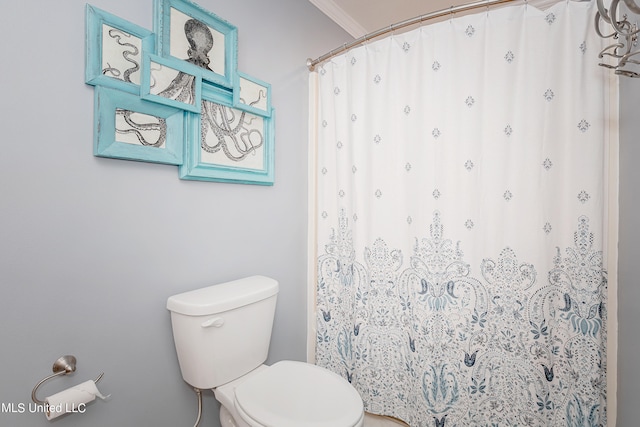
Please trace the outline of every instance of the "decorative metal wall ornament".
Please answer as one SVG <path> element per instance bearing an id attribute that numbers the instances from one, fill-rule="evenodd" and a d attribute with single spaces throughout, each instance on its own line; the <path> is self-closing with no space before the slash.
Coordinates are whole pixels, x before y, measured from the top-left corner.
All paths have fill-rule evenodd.
<path id="1" fill-rule="evenodd" d="M 154 0 L 154 33 L 89 5 L 86 9 L 86 48 L 85 83 L 96 86 L 94 108 L 94 156 L 180 165 L 181 179 L 272 185 L 274 181 L 274 116 L 271 104 L 271 85 L 237 70 L 237 28 L 189 0 Z"/>
<path id="2" fill-rule="evenodd" d="M 608 46 L 599 54 L 599 58 L 603 59 L 606 57 L 607 61 L 598 64 L 608 68 L 614 69 L 616 74 L 631 77 L 640 77 L 640 61 L 634 58 L 640 51 L 638 48 L 638 33 L 640 33 L 637 22 L 631 23 L 628 16 L 620 6 L 626 6 L 628 12 L 638 15 L 640 15 L 640 6 L 637 5 L 634 0 L 623 0 L 622 5 L 620 0 L 612 0 L 609 9 L 606 8 L 602 0 L 597 0 L 598 11 L 595 20 L 595 28 L 598 35 L 603 38 L 611 38 L 614 43 Z M 613 32 L 603 32 L 602 24 Z"/>

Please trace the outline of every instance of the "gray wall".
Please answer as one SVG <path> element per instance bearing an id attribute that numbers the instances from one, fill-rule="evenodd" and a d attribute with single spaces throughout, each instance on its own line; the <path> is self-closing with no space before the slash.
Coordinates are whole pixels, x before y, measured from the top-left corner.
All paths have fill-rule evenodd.
<path id="1" fill-rule="evenodd" d="M 78 370 L 71 376 L 55 379 L 41 388 L 41 398 L 105 372 L 99 387 L 113 399 L 92 404 L 84 415 L 73 415 L 48 423 L 41 414 L 0 412 L 0 425 L 33 427 L 49 425 L 82 426 L 144 425 L 173 426 L 192 425 L 196 412 L 195 396 L 179 375 L 165 303 L 168 295 L 251 274 L 269 274 L 282 282 L 270 360 L 305 358 L 305 301 L 307 73 L 303 63 L 351 39 L 305 0 L 200 0 L 200 4 L 239 27 L 239 69 L 271 83 L 276 111 L 276 186 L 269 188 L 241 185 L 179 181 L 176 167 L 96 158 L 92 156 L 93 90 L 84 84 L 84 0 L 30 0 L 4 4 L 0 19 L 2 67 L 0 183 L 0 404 L 29 403 L 32 386 L 51 371 L 51 365 L 58 356 L 69 353 L 78 356 Z M 640 80 L 621 79 L 620 217 L 619 274 L 620 284 L 619 427 L 636 426 L 640 413 L 637 397 L 640 393 L 640 339 L 636 322 L 640 322 L 639 250 L 640 184 L 640 121 Z M 92 5 L 152 30 L 152 0 L 95 0 Z M 217 404 L 209 393 L 205 399 L 204 425 L 217 425 Z"/>
<path id="2" fill-rule="evenodd" d="M 41 398 L 106 372 L 99 388 L 112 396 L 111 401 L 92 403 L 85 414 L 67 416 L 50 424 L 62 426 L 193 426 L 197 408 L 195 395 L 180 375 L 171 334 L 169 313 L 164 308 L 169 295 L 252 274 L 266 274 L 280 281 L 281 289 L 269 362 L 285 358 L 304 360 L 306 355 L 306 267 L 307 81 L 306 58 L 318 56 L 352 38 L 305 0 L 199 0 L 199 4 L 239 27 L 239 70 L 271 83 L 276 114 L 276 183 L 273 187 L 181 181 L 175 166 L 97 158 L 92 155 L 93 88 L 84 84 L 85 0 L 25 0 L 4 3 L 0 17 L 0 56 L 2 60 L 0 184 L 0 402 L 6 406 L 0 416 L 0 426 L 33 427 L 50 425 L 42 414 L 8 413 L 6 404 L 29 404 L 32 387 L 51 372 L 52 363 L 61 355 L 74 354 L 79 360 L 75 374 L 53 380 L 41 387 Z M 152 31 L 152 0 L 94 0 L 90 4 Z M 208 391 L 203 425 L 217 426 L 217 404 Z"/>
<path id="3" fill-rule="evenodd" d="M 640 227 L 638 223 L 640 216 L 640 139 L 640 123 L 638 119 L 640 110 L 640 79 L 620 78 L 620 227 L 619 250 L 619 340 L 618 411 L 618 427 L 633 427 L 639 425 L 640 415 L 640 407 L 638 399 L 640 395 L 640 370 L 637 366 L 640 362 L 640 261 Z"/>

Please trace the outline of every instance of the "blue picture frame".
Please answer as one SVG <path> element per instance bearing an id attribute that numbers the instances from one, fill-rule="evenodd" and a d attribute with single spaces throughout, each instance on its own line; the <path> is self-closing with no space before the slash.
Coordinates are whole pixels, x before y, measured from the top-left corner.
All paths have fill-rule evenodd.
<path id="1" fill-rule="evenodd" d="M 203 80 L 228 88 L 233 88 L 236 80 L 235 74 L 237 70 L 237 28 L 226 21 L 196 4 L 186 0 L 154 0 L 154 30 L 156 34 L 157 54 L 164 57 L 171 57 L 188 62 L 197 66 L 202 70 L 202 76 Z"/>
<path id="2" fill-rule="evenodd" d="M 200 72 L 196 66 L 171 58 L 165 58 L 150 54 L 145 54 L 143 60 L 142 71 L 142 78 L 140 92 L 143 99 L 182 109 L 193 112 L 199 113 L 201 108 L 201 96 L 202 80 Z"/>
<path id="3" fill-rule="evenodd" d="M 267 115 L 256 115 L 241 106 L 234 106 L 232 92 L 212 85 L 203 83 L 202 102 L 203 108 L 200 114 L 186 113 L 185 133 L 187 142 L 183 163 L 179 168 L 180 179 L 264 185 L 274 185 L 274 164 L 275 146 L 274 124 L 275 116 L 273 110 Z"/>
<path id="4" fill-rule="evenodd" d="M 183 160 L 184 134 L 184 123 L 185 114 L 190 114 L 181 109 L 146 101 L 136 95 L 110 88 L 98 86 L 95 90 L 94 97 L 94 156 L 129 160 L 178 165 L 182 164 Z"/>
<path id="5" fill-rule="evenodd" d="M 85 10 L 85 83 L 92 85 L 97 85 L 117 89 L 139 95 L 141 74 L 140 69 L 143 53 L 155 51 L 155 35 L 150 31 L 91 5 L 87 4 Z"/>
<path id="6" fill-rule="evenodd" d="M 241 72 L 237 72 L 237 83 L 236 87 L 233 91 L 233 104 L 235 107 L 242 108 L 254 114 L 260 115 L 268 117 L 272 113 L 271 98 L 271 85 L 261 80 Z"/>

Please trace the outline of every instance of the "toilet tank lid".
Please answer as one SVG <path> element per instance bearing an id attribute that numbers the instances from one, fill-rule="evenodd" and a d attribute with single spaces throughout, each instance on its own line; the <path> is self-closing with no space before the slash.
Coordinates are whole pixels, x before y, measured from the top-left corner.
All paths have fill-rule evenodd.
<path id="1" fill-rule="evenodd" d="M 173 312 L 191 316 L 207 315 L 219 313 L 240 307 L 271 297 L 278 293 L 278 282 L 274 279 L 264 276 L 252 276 L 249 277 L 190 291 L 171 296 L 167 301 L 167 309 Z"/>

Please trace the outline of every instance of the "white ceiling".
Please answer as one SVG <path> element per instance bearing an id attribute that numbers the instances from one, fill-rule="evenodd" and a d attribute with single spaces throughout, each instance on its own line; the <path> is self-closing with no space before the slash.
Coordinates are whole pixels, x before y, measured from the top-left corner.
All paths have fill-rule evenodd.
<path id="1" fill-rule="evenodd" d="M 372 32 L 395 23 L 430 12 L 448 8 L 454 5 L 468 3 L 468 0 L 308 0 L 355 38 L 358 38 Z"/>
<path id="2" fill-rule="evenodd" d="M 308 0 L 355 38 L 357 38 L 399 22 L 429 13 L 448 9 L 457 6 L 474 2 L 471 0 Z M 529 4 L 537 3 L 536 6 L 543 9 L 559 0 L 529 0 Z"/>

